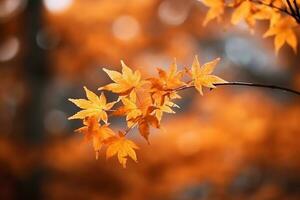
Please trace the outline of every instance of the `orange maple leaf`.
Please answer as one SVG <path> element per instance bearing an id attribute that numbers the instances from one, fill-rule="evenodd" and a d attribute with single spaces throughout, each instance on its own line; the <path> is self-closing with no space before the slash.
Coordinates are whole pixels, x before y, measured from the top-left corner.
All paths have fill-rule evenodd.
<path id="1" fill-rule="evenodd" d="M 124 134 L 120 133 L 118 137 L 117 135 L 110 143 L 107 149 L 106 153 L 106 157 L 109 158 L 115 155 L 117 155 L 117 157 L 120 163 L 124 168 L 126 167 L 127 157 L 129 157 L 136 162 L 137 162 L 137 157 L 135 151 L 135 149 L 139 149 L 139 147 L 132 141 L 125 138 Z"/>
<path id="2" fill-rule="evenodd" d="M 156 128 L 159 128 L 159 122 L 155 115 L 153 113 L 154 109 L 159 109 L 152 105 L 151 101 L 146 100 L 150 98 L 150 94 L 149 94 L 145 91 L 139 90 L 139 94 L 136 94 L 135 90 L 130 93 L 129 97 L 125 97 L 121 98 L 123 105 L 117 112 L 122 115 L 126 115 L 126 119 L 128 128 L 131 129 L 138 125 L 138 128 L 140 133 L 147 141 L 149 143 L 148 137 L 150 133 L 149 128 L 150 130 L 150 125 Z M 140 95 L 144 97 L 140 99 L 139 99 L 137 95 Z"/>
<path id="3" fill-rule="evenodd" d="M 255 21 L 251 12 L 252 11 L 253 5 L 249 0 L 238 0 L 236 3 L 237 7 L 234 11 L 231 18 L 231 23 L 235 25 L 239 23 L 241 20 L 245 19 L 248 24 L 248 25 L 253 26 L 255 22 Z"/>
<path id="4" fill-rule="evenodd" d="M 183 71 L 178 71 L 178 68 L 176 63 L 176 59 L 174 59 L 174 60 L 169 69 L 170 69 L 168 73 L 164 70 L 160 68 L 157 68 L 159 74 L 159 78 L 154 78 L 148 79 L 151 81 L 153 89 L 154 88 L 156 88 L 160 90 L 170 90 L 182 86 L 186 84 L 181 80 L 184 74 Z"/>
<path id="5" fill-rule="evenodd" d="M 275 43 L 275 49 L 276 53 L 278 53 L 281 47 L 286 43 L 291 47 L 293 48 L 294 52 L 297 52 L 297 37 L 293 29 L 293 28 L 297 26 L 297 24 L 293 18 L 289 17 L 285 17 L 278 20 L 278 22 L 271 26 L 270 27 L 266 33 L 265 32 L 264 37 L 275 36 L 274 45 Z"/>
<path id="6" fill-rule="evenodd" d="M 150 130 L 150 126 L 157 128 L 160 128 L 160 123 L 158 119 L 153 113 L 153 111 L 157 109 L 153 106 L 149 106 L 147 112 L 143 115 L 138 117 L 136 120 L 138 124 L 139 133 L 145 138 L 148 143 L 149 144 L 150 144 L 149 140 Z"/>
<path id="7" fill-rule="evenodd" d="M 172 64 L 171 64 L 169 72 L 166 72 L 165 70 L 158 68 L 159 76 L 159 78 L 151 78 L 147 80 L 149 80 L 151 84 L 151 88 L 150 93 L 151 93 L 152 103 L 159 107 L 164 105 L 165 98 L 173 99 L 177 99 L 181 98 L 175 90 L 178 88 L 186 85 L 186 83 L 182 81 L 182 79 L 184 75 L 184 71 L 178 71 L 177 68 L 176 60 L 175 58 Z"/>
<path id="8" fill-rule="evenodd" d="M 90 118 L 86 118 L 83 122 L 84 126 L 74 131 L 82 133 L 85 135 L 85 140 L 88 141 L 92 141 L 93 147 L 96 153 L 96 159 L 98 159 L 98 153 L 105 142 L 107 140 L 110 138 L 112 138 L 115 134 L 112 129 L 109 128 L 107 124 L 102 126 L 100 126 L 100 125 L 95 117 L 88 117 Z"/>
<path id="9" fill-rule="evenodd" d="M 257 5 L 258 11 L 253 14 L 254 19 L 261 20 L 269 20 L 270 22 L 270 26 L 272 26 L 276 24 L 281 17 L 281 14 L 277 11 L 270 7 L 269 7 L 262 5 Z"/>

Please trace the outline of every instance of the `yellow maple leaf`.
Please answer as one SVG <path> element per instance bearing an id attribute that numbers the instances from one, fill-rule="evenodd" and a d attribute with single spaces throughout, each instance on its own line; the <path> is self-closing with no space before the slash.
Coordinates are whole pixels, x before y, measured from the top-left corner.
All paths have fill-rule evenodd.
<path id="1" fill-rule="evenodd" d="M 280 18 L 281 18 L 281 14 L 276 10 L 270 7 L 263 5 L 257 5 L 258 11 L 253 14 L 253 18 L 259 20 L 269 20 L 270 22 L 270 26 L 272 26 L 277 23 Z"/>
<path id="2" fill-rule="evenodd" d="M 96 159 L 98 159 L 98 153 L 105 142 L 107 140 L 115 135 L 112 129 L 109 128 L 107 124 L 102 126 L 100 126 L 100 125 L 95 117 L 88 117 L 90 118 L 86 118 L 83 122 L 84 126 L 74 131 L 82 133 L 85 135 L 85 139 L 88 143 L 88 141 L 92 141 L 93 146 L 94 150 L 96 153 Z"/>
<path id="3" fill-rule="evenodd" d="M 122 73 L 104 68 L 103 69 L 108 75 L 115 83 L 111 83 L 105 86 L 99 88 L 98 90 L 107 90 L 111 91 L 120 95 L 126 95 L 130 93 L 134 88 L 137 88 L 141 86 L 146 82 L 142 80 L 141 79 L 141 74 L 137 69 L 134 73 L 123 61 L 121 61 L 122 69 Z"/>
<path id="4" fill-rule="evenodd" d="M 115 155 L 117 155 L 118 160 L 120 163 L 124 168 L 126 167 L 127 157 L 129 157 L 136 162 L 137 162 L 137 157 L 135 151 L 135 149 L 139 149 L 139 147 L 132 141 L 125 138 L 124 134 L 120 133 L 119 136 L 115 137 L 114 140 L 112 140 L 107 149 L 106 153 L 106 157 L 109 158 Z"/>
<path id="5" fill-rule="evenodd" d="M 265 32 L 264 37 L 275 36 L 274 44 L 276 53 L 278 53 L 281 47 L 286 43 L 293 49 L 296 54 L 297 50 L 297 37 L 293 29 L 294 28 L 298 25 L 297 24 L 293 18 L 289 17 L 284 17 L 279 20 L 272 26 L 270 26 L 266 33 Z"/>
<path id="6" fill-rule="evenodd" d="M 74 103 L 74 104 L 83 110 L 78 112 L 74 115 L 68 118 L 69 120 L 72 119 L 84 119 L 87 117 L 95 116 L 98 120 L 98 121 L 103 120 L 106 124 L 108 119 L 106 111 L 110 110 L 114 105 L 116 102 L 107 103 L 106 97 L 102 92 L 100 96 L 100 97 L 91 91 L 84 87 L 85 93 L 86 91 L 87 100 L 85 99 L 70 99 L 68 100 Z"/>
<path id="7" fill-rule="evenodd" d="M 252 3 L 248 0 L 240 0 L 236 2 L 238 6 L 234 11 L 231 18 L 231 23 L 235 25 L 239 23 L 241 20 L 246 19 L 251 20 L 251 15 Z"/>
<path id="8" fill-rule="evenodd" d="M 84 119 L 87 117 L 95 116 L 98 120 L 103 120 L 106 124 L 108 119 L 106 111 L 110 110 L 114 105 L 116 102 L 107 103 L 106 97 L 102 92 L 99 98 L 96 94 L 84 87 L 85 92 L 88 99 L 70 99 L 68 100 L 74 103 L 74 104 L 83 110 L 78 112 L 74 115 L 68 118 L 69 120 L 72 119 Z"/>
<path id="9" fill-rule="evenodd" d="M 168 113 L 173 114 L 176 112 L 171 108 L 175 107 L 179 108 L 180 107 L 176 104 L 170 101 L 170 100 L 167 96 L 164 100 L 163 104 L 156 105 L 155 107 L 156 109 L 154 111 L 156 117 L 159 122 L 161 121 L 163 114 L 164 113 Z"/>
<path id="10" fill-rule="evenodd" d="M 137 97 L 135 92 L 133 91 L 132 91 L 129 96 L 129 98 L 127 97 L 121 99 L 122 102 L 124 106 L 122 108 L 126 117 L 127 125 L 132 128 L 136 124 L 136 120 L 135 119 L 143 114 L 142 110 L 138 108 L 137 103 Z"/>
<path id="11" fill-rule="evenodd" d="M 202 66 L 200 68 L 200 64 L 198 60 L 197 56 L 196 56 L 192 65 L 192 76 L 194 83 L 195 88 L 199 91 L 202 96 L 203 94 L 202 90 L 202 86 L 204 86 L 210 88 L 215 88 L 214 84 L 221 83 L 225 83 L 228 82 L 222 79 L 217 76 L 211 75 L 211 74 L 216 66 L 220 59 L 218 58 L 210 62 L 206 63 Z"/>
<path id="12" fill-rule="evenodd" d="M 205 0 L 201 1 L 208 7 L 209 7 L 209 11 L 207 13 L 203 23 L 204 26 L 208 24 L 208 22 L 214 19 L 218 19 L 218 21 L 220 20 L 220 16 L 224 13 L 224 6 L 225 8 L 224 0 Z"/>

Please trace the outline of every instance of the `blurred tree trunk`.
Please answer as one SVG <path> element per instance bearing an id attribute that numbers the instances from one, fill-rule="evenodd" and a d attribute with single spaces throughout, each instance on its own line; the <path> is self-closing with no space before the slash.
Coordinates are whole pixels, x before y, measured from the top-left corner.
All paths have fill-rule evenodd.
<path id="1" fill-rule="evenodd" d="M 25 52 L 24 73 L 26 81 L 28 85 L 29 100 L 27 103 L 24 114 L 25 131 L 23 136 L 27 144 L 31 148 L 41 149 L 45 133 L 43 119 L 44 119 L 43 104 L 43 97 L 48 77 L 45 51 L 38 47 L 36 40 L 36 35 L 43 25 L 42 6 L 42 0 L 29 0 L 24 14 L 25 34 Z M 18 190 L 18 196 L 21 199 L 41 199 L 41 191 L 43 176 L 43 171 L 42 163 L 36 163 L 35 168 L 25 179 L 21 181 Z"/>

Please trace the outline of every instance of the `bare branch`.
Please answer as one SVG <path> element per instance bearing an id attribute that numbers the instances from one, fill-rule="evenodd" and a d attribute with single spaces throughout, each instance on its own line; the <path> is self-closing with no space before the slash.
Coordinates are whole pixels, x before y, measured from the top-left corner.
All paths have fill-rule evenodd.
<path id="1" fill-rule="evenodd" d="M 241 82 L 228 82 L 226 83 L 218 83 L 213 85 L 218 86 L 241 86 L 256 87 L 267 88 L 271 89 L 275 89 L 291 93 L 295 94 L 300 96 L 300 91 L 297 91 L 289 88 L 273 85 L 261 84 L 257 83 Z M 196 87 L 193 85 L 189 86 L 185 86 L 175 89 L 175 91 L 180 91 L 186 89 Z"/>

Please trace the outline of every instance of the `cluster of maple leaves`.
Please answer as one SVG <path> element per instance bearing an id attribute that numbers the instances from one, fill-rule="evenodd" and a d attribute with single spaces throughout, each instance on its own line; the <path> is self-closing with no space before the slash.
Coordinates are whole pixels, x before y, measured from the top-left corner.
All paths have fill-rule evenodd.
<path id="1" fill-rule="evenodd" d="M 160 128 L 161 121 L 164 113 L 175 113 L 174 108 L 179 107 L 174 101 L 182 97 L 177 93 L 184 89 L 194 87 L 203 95 L 202 87 L 214 88 L 218 84 L 226 83 L 226 81 L 218 77 L 211 74 L 216 66 L 220 59 L 218 58 L 201 66 L 196 56 L 191 67 L 187 67 L 182 70 L 177 69 L 176 60 L 171 65 L 169 71 L 158 68 L 158 77 L 151 77 L 143 80 L 141 73 L 138 70 L 134 71 L 121 60 L 122 72 L 103 69 L 113 82 L 98 89 L 102 91 L 99 96 L 85 87 L 87 99 L 68 99 L 83 110 L 68 118 L 83 120 L 83 126 L 75 131 L 84 134 L 86 140 L 92 142 L 97 158 L 102 147 L 106 145 L 106 157 L 109 158 L 117 155 L 119 161 L 125 168 L 128 156 L 135 161 L 138 161 L 135 150 L 139 148 L 133 141 L 129 140 L 126 136 L 132 129 L 137 127 L 139 132 L 149 143 L 150 127 Z M 257 20 L 269 20 L 269 29 L 265 32 L 264 37 L 275 36 L 274 42 L 276 54 L 286 42 L 296 53 L 297 49 L 297 38 L 295 32 L 300 20 L 300 11 L 298 7 L 298 2 L 294 0 L 292 6 L 289 0 L 201 0 L 209 9 L 203 24 L 205 25 L 213 19 L 220 21 L 226 10 L 231 10 L 231 23 L 235 25 L 242 21 L 246 21 L 252 32 Z M 116 132 L 112 130 L 109 121 L 110 117 L 122 117 L 126 122 L 126 128 Z M 108 103 L 104 91 L 113 93 L 118 96 L 118 100 Z M 294 15 L 297 11 L 298 15 Z"/>
<path id="2" fill-rule="evenodd" d="M 177 69 L 177 65 L 175 60 L 171 65 L 169 71 L 158 68 L 158 77 L 152 77 L 145 79 L 142 78 L 141 74 L 138 70 L 134 71 L 121 60 L 122 69 L 122 73 L 102 68 L 113 82 L 98 89 L 102 91 L 99 96 L 91 91 L 84 87 L 86 93 L 87 99 L 68 99 L 83 110 L 68 118 L 71 119 L 82 119 L 84 126 L 75 131 L 84 134 L 86 140 L 92 142 L 97 158 L 100 150 L 104 145 L 107 146 L 106 153 L 107 158 L 117 155 L 119 162 L 126 168 L 127 156 L 137 161 L 135 150 L 139 147 L 133 142 L 125 137 L 133 128 L 138 127 L 139 133 L 149 142 L 148 137 L 150 133 L 150 127 L 159 128 L 164 113 L 175 113 L 174 108 L 180 108 L 173 101 L 182 97 L 177 92 L 187 88 L 194 87 L 203 95 L 202 87 L 215 88 L 215 84 L 222 83 L 226 83 L 226 81 L 216 76 L 211 74 L 216 66 L 220 59 L 218 58 L 201 66 L 196 56 L 191 67 L 180 70 Z M 109 117 L 122 117 L 126 120 L 127 128 L 116 133 L 110 128 Z M 118 95 L 118 99 L 112 102 L 108 102 L 103 91 L 108 91 Z"/>
<path id="3" fill-rule="evenodd" d="M 297 50 L 297 38 L 294 30 L 298 27 L 297 21 L 293 15 L 298 13 L 300 16 L 298 5 L 299 2 L 295 0 L 293 2 L 289 0 L 201 0 L 209 9 L 207 13 L 204 22 L 204 26 L 210 21 L 216 19 L 220 21 L 226 10 L 231 10 L 231 23 L 235 25 L 244 20 L 248 25 L 252 32 L 257 20 L 269 20 L 269 26 L 268 30 L 264 33 L 264 37 L 275 36 L 274 42 L 276 53 L 278 53 L 281 47 L 286 43 L 296 52 Z"/>

